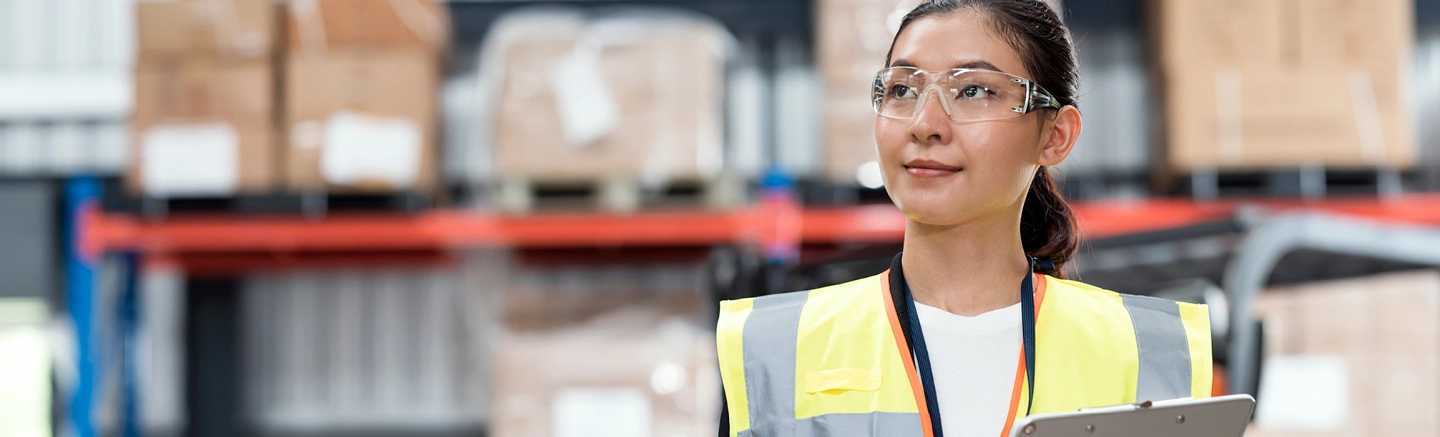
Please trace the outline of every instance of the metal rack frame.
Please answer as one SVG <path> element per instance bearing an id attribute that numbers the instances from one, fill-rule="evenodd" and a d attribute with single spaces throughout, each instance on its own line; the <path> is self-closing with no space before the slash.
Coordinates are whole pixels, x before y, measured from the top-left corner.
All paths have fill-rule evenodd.
<path id="1" fill-rule="evenodd" d="M 1228 389 L 1233 393 L 1255 393 L 1259 387 L 1250 387 L 1259 370 L 1254 368 L 1258 341 L 1254 324 L 1242 322 L 1251 319 L 1254 298 L 1263 288 L 1279 260 L 1287 253 L 1300 249 L 1311 249 L 1440 266 L 1440 228 L 1429 226 L 1398 224 L 1313 212 L 1294 212 L 1263 219 L 1245 234 L 1224 272 L 1223 287 L 1231 306 L 1230 376 Z"/>

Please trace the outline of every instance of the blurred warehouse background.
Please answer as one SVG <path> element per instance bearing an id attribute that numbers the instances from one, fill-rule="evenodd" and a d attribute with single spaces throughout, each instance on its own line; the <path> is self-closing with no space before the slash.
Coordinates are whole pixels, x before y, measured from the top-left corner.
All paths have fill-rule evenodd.
<path id="1" fill-rule="evenodd" d="M 869 87 L 901 17 L 916 0 L 0 0 L 0 436 L 710 436 L 721 406 L 713 327 L 717 300 L 824 286 L 879 273 L 898 250 L 904 219 L 887 200 L 875 162 Z M 1059 175 L 1087 236 L 1074 275 L 1102 288 L 1211 304 L 1218 391 L 1257 394 L 1256 436 L 1440 435 L 1440 47 L 1440 0 L 1056 0 L 1079 45 L 1085 133 Z"/>

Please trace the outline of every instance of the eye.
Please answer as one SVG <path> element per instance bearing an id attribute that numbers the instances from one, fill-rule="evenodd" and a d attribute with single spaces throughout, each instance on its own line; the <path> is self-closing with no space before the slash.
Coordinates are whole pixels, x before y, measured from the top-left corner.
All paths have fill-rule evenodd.
<path id="1" fill-rule="evenodd" d="M 976 85 L 970 85 L 961 89 L 956 93 L 957 97 L 970 99 L 985 98 L 996 94 L 984 87 Z"/>
<path id="2" fill-rule="evenodd" d="M 887 93 L 890 98 L 903 99 L 913 98 L 915 94 L 914 88 L 906 85 L 896 84 L 897 85 L 892 85 L 888 93 Z"/>

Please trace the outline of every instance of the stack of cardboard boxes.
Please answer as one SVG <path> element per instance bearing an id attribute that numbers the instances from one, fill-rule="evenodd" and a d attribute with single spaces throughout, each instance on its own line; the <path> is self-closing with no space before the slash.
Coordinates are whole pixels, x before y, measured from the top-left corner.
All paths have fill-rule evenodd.
<path id="1" fill-rule="evenodd" d="M 171 0 L 137 2 L 138 59 L 135 76 L 134 153 L 127 180 L 134 191 L 157 197 L 216 196 L 293 191 L 355 191 L 426 190 L 436 186 L 436 91 L 442 51 L 446 48 L 448 21 L 443 6 L 432 0 L 296 0 L 278 3 L 267 0 Z"/>
<path id="2" fill-rule="evenodd" d="M 1246 435 L 1258 437 L 1294 436 L 1413 435 L 1440 435 L 1440 272 L 1420 271 L 1285 287 L 1266 291 L 1255 298 L 1255 313 L 1264 322 L 1266 361 L 1259 390 L 1256 423 Z"/>
<path id="3" fill-rule="evenodd" d="M 275 30 L 278 8 L 269 0 L 179 0 L 138 2 L 136 11 L 138 56 L 135 72 L 135 103 L 132 121 L 134 144 L 127 181 L 132 190 L 159 196 L 227 195 L 242 192 L 268 191 L 277 187 L 279 154 L 276 147 L 274 61 L 276 50 Z"/>
<path id="4" fill-rule="evenodd" d="M 437 186 L 437 92 L 442 52 L 446 49 L 449 23 L 444 6 L 432 0 L 291 0 L 287 22 L 287 50 L 284 77 L 284 126 L 286 134 L 286 172 L 289 188 L 302 191 L 353 191 L 424 190 Z"/>
<path id="5" fill-rule="evenodd" d="M 1376 168 L 1412 166 L 1417 151 L 1406 87 L 1414 41 L 1413 0 L 1344 1 L 1340 0 L 1164 0 L 1157 3 L 1155 20 L 1159 66 L 1166 99 L 1167 145 L 1164 162 L 1168 169 L 1182 173 L 1198 168 L 1222 169 L 1312 166 Z"/>

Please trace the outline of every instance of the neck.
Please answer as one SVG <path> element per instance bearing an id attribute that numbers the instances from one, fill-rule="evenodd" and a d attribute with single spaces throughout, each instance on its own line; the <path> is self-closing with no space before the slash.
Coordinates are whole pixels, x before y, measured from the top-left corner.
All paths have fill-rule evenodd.
<path id="1" fill-rule="evenodd" d="M 1013 305 L 1019 302 L 1022 282 L 1030 269 L 1019 234 L 1018 211 L 1014 220 L 979 220 L 951 226 L 934 226 L 907 220 L 901 264 L 905 279 L 916 302 L 963 316 L 974 316 Z"/>

